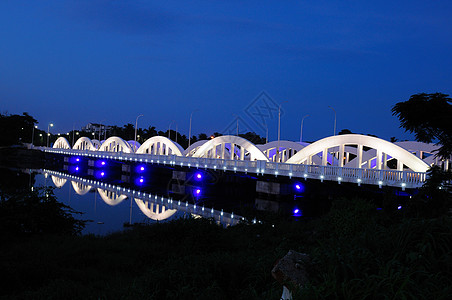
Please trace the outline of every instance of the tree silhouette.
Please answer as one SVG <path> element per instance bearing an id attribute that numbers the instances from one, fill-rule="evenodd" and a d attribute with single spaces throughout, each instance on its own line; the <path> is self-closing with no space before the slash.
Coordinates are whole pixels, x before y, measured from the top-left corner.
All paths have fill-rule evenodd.
<path id="1" fill-rule="evenodd" d="M 408 101 L 400 102 L 394 105 L 392 109 L 392 113 L 399 118 L 401 125 L 399 126 L 412 133 L 415 133 L 415 137 L 417 141 L 429 143 L 436 142 L 440 147 L 436 155 L 442 158 L 449 158 L 452 154 L 452 124 L 451 120 L 452 116 L 452 99 L 445 94 L 439 93 L 430 94 L 420 93 L 411 96 Z"/>

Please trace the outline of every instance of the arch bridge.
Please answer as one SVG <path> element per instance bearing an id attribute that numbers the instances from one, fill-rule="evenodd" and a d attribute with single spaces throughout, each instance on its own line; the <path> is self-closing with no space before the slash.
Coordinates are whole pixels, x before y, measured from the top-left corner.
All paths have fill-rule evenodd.
<path id="1" fill-rule="evenodd" d="M 219 170 L 293 177 L 307 179 L 330 180 L 340 182 L 352 182 L 359 185 L 364 184 L 397 186 L 403 188 L 419 188 L 426 179 L 426 171 L 435 163 L 447 169 L 451 160 L 440 161 L 432 154 L 438 148 L 434 145 L 412 142 L 392 143 L 379 138 L 356 134 L 348 134 L 327 137 L 311 144 L 286 141 L 275 141 L 262 145 L 256 145 L 238 136 L 220 136 L 209 140 L 197 142 L 185 151 L 180 145 L 165 137 L 157 136 L 150 138 L 141 145 L 127 142 L 118 137 L 110 137 L 98 146 L 87 138 L 80 138 L 71 150 L 66 139 L 62 136 L 55 142 L 53 148 L 43 148 L 47 152 L 108 158 L 123 161 L 135 161 Z"/>

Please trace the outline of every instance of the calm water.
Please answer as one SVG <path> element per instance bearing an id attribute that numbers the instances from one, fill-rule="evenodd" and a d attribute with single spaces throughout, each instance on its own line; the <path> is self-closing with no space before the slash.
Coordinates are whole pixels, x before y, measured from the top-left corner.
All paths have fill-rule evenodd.
<path id="1" fill-rule="evenodd" d="M 180 168 L 153 164 L 125 163 L 109 160 L 95 160 L 84 157 L 57 157 L 42 170 L 19 170 L 3 169 L 1 179 L 2 187 L 15 186 L 19 188 L 33 189 L 41 187 L 54 187 L 54 193 L 59 201 L 82 213 L 81 219 L 90 220 L 83 232 L 103 235 L 124 229 L 125 224 L 161 222 L 187 216 L 211 218 L 223 226 L 233 225 L 242 220 L 245 215 L 247 222 L 259 222 L 259 211 L 277 212 L 291 218 L 309 217 L 318 214 L 319 209 L 312 209 L 316 206 L 322 210 L 327 206 L 323 200 L 331 198 L 326 193 L 336 193 L 339 186 L 279 177 L 275 178 L 258 177 L 252 174 L 246 174 L 190 168 Z M 257 185 L 278 183 L 278 193 L 262 191 Z"/>

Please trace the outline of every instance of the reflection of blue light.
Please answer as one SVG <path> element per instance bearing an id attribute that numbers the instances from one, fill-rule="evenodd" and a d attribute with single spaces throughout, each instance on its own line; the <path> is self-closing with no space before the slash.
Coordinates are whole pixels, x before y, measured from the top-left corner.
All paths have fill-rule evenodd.
<path id="1" fill-rule="evenodd" d="M 198 197 L 200 196 L 202 191 L 201 190 L 200 188 L 194 188 L 193 191 L 194 196 Z"/>
<path id="2" fill-rule="evenodd" d="M 298 216 L 302 216 L 302 212 L 299 208 L 295 207 L 293 210 L 293 216 L 300 217 Z"/>
<path id="3" fill-rule="evenodd" d="M 294 189 L 298 192 L 303 192 L 304 190 L 304 185 L 298 182 L 294 184 Z"/>
<path id="4" fill-rule="evenodd" d="M 143 183 L 144 181 L 143 177 L 142 179 L 141 177 L 139 180 L 140 183 Z"/>
<path id="5" fill-rule="evenodd" d="M 78 171 L 79 169 L 79 167 L 76 167 L 75 170 Z"/>
<path id="6" fill-rule="evenodd" d="M 102 161 L 101 164 L 103 166 L 106 164 L 105 161 Z"/>
<path id="7" fill-rule="evenodd" d="M 79 162 L 81 160 L 78 158 L 76 158 L 76 162 Z"/>
<path id="8" fill-rule="evenodd" d="M 398 206 L 398 210 L 402 209 L 402 206 Z"/>
<path id="9" fill-rule="evenodd" d="M 138 173 L 142 173 L 146 170 L 145 166 L 141 164 L 142 165 L 137 165 L 135 168 L 136 172 Z"/>
<path id="10" fill-rule="evenodd" d="M 99 179 L 107 177 L 107 173 L 104 171 L 99 170 L 94 172 L 94 177 L 97 179 Z"/>

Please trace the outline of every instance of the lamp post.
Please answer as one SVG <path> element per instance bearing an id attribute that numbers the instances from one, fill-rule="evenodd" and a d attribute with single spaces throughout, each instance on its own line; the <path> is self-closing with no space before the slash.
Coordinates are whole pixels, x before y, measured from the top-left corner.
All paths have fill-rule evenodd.
<path id="1" fill-rule="evenodd" d="M 171 125 L 176 121 L 174 120 L 173 119 L 169 125 L 168 135 L 168 139 L 170 139 L 170 137 Z"/>
<path id="2" fill-rule="evenodd" d="M 334 108 L 330 106 L 328 106 L 329 108 L 333 110 L 334 114 L 334 129 L 333 136 L 337 135 L 336 134 L 336 112 Z"/>
<path id="3" fill-rule="evenodd" d="M 189 130 L 189 138 L 188 147 L 190 147 L 191 143 L 191 131 L 192 117 L 193 113 L 199 109 L 195 109 L 197 110 L 192 111 L 190 115 Z"/>
<path id="4" fill-rule="evenodd" d="M 306 115 L 302 118 L 300 132 L 300 143 L 302 143 L 303 126 L 304 119 L 310 116 L 308 113 L 307 115 Z"/>
<path id="5" fill-rule="evenodd" d="M 177 144 L 178 134 L 178 125 L 176 122 L 176 134 L 175 141 Z"/>
<path id="6" fill-rule="evenodd" d="M 47 147 L 49 147 L 49 142 L 50 134 L 49 130 L 50 132 L 50 127 L 53 127 L 54 126 L 53 123 L 49 123 L 48 125 L 47 138 Z"/>
<path id="7" fill-rule="evenodd" d="M 33 145 L 34 139 L 34 129 L 36 128 L 37 130 L 38 126 L 36 125 L 34 125 L 32 131 L 32 142 L 31 140 L 32 147 L 33 149 L 34 143 Z"/>
<path id="8" fill-rule="evenodd" d="M 137 133 L 137 123 L 139 118 L 143 116 L 142 114 L 141 114 L 137 116 L 135 125 L 135 129 L 134 144 L 133 151 L 136 152 L 136 151 L 135 147 L 136 149 Z"/>
<path id="9" fill-rule="evenodd" d="M 236 117 L 236 135 L 239 136 L 239 117 L 235 114 L 231 114 Z"/>
<path id="10" fill-rule="evenodd" d="M 265 121 L 266 131 L 266 143 L 268 143 L 268 125 Z"/>
<path id="11" fill-rule="evenodd" d="M 281 107 L 283 103 L 287 103 L 289 101 L 285 101 L 281 103 L 278 108 L 278 139 L 276 155 L 276 161 L 279 162 L 280 138 L 280 130 L 281 112 Z"/>

